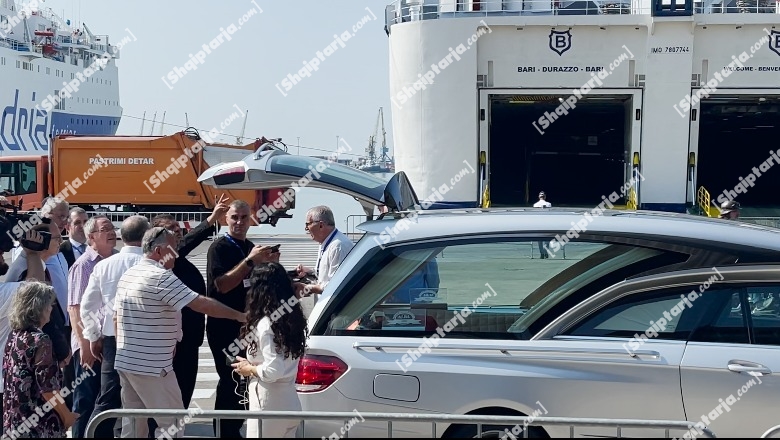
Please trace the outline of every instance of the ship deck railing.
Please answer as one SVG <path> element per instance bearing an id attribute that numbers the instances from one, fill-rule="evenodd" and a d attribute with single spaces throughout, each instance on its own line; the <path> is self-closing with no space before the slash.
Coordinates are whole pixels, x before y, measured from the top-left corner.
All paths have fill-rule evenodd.
<path id="1" fill-rule="evenodd" d="M 676 15 L 745 13 L 760 14 L 780 14 L 780 0 L 687 0 L 585 0 L 487 0 L 470 2 L 466 5 L 459 4 L 457 8 L 467 8 L 471 10 L 453 10 L 453 6 L 441 6 L 438 0 L 395 0 L 386 7 L 386 26 L 388 30 L 393 24 L 414 21 L 449 18 L 484 17 L 571 15 Z M 672 10 L 671 14 L 663 13 Z"/>

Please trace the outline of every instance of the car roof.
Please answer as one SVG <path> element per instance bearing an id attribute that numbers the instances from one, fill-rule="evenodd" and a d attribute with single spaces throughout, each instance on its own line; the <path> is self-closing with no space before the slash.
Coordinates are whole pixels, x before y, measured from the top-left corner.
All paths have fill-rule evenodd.
<path id="1" fill-rule="evenodd" d="M 678 237 L 690 240 L 714 242 L 723 245 L 745 246 L 776 251 L 780 251 L 780 229 L 738 221 L 710 218 L 685 214 L 649 211 L 604 210 L 602 214 L 593 214 L 591 209 L 581 208 L 523 208 L 459 209 L 412 211 L 387 214 L 381 219 L 361 223 L 357 228 L 371 234 L 383 234 L 383 246 L 408 241 L 456 236 L 528 232 L 553 232 L 560 235 L 573 228 L 573 224 L 583 221 L 587 232 L 592 234 L 606 233 L 663 237 Z"/>

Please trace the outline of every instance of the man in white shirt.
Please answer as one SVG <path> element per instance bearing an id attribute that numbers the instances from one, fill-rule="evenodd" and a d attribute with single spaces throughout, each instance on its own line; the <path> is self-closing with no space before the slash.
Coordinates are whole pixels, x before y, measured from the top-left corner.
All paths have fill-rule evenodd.
<path id="1" fill-rule="evenodd" d="M 546 200 L 546 195 L 544 191 L 540 192 L 538 196 L 539 200 L 533 205 L 533 207 L 538 208 L 549 208 L 552 206 L 551 203 Z"/>
<path id="2" fill-rule="evenodd" d="M 532 207 L 539 208 L 549 208 L 552 206 L 551 203 L 546 200 L 546 195 L 543 191 L 538 194 L 539 200 Z M 544 241 L 538 242 L 540 257 L 542 259 L 547 259 L 549 256 L 544 247 Z"/>
<path id="3" fill-rule="evenodd" d="M 307 211 L 305 229 L 312 239 L 320 244 L 319 255 L 315 270 L 300 265 L 296 268 L 300 277 L 309 274 L 316 274 L 317 278 L 316 284 L 306 286 L 304 295 L 321 294 L 349 252 L 354 246 L 353 242 L 336 228 L 334 216 L 332 210 L 326 206 L 317 206 Z M 312 302 L 316 304 L 316 295 Z"/>
<path id="4" fill-rule="evenodd" d="M 213 299 L 199 294 L 186 287 L 170 270 L 175 265 L 176 251 L 176 239 L 173 233 L 162 227 L 155 227 L 145 233 L 142 243 L 144 257 L 140 262 L 126 271 L 119 281 L 115 300 L 116 332 L 117 347 L 115 365 L 120 377 L 122 409 L 183 409 L 182 397 L 173 367 L 173 354 L 177 341 L 181 341 L 181 309 L 186 306 L 198 312 L 219 318 L 246 322 L 246 312 L 240 312 Z M 122 438 L 131 437 L 131 422 L 135 428 L 135 438 L 148 438 L 147 420 L 143 418 L 122 418 Z M 169 426 L 183 426 L 172 417 L 154 417 L 158 427 L 154 437 L 158 439 Z M 184 434 L 182 429 L 173 436 L 180 437 Z"/>
<path id="5" fill-rule="evenodd" d="M 1 347 L 5 347 L 10 331 L 10 326 L 8 318 L 13 297 L 17 290 L 22 286 L 23 282 L 2 282 L 0 285 L 0 341 Z M 34 264 L 28 267 L 25 281 L 39 281 L 45 279 L 45 273 L 43 264 Z M 9 268 L 3 257 L 3 253 L 0 250 L 0 276 L 5 276 Z M 24 251 L 27 258 L 32 261 L 40 260 L 39 253 L 25 248 Z M 0 408 L 2 405 L 4 388 L 2 362 L 0 362 Z M 40 241 L 42 236 L 33 230 L 26 233 L 26 238 L 35 241 Z"/>
<path id="6" fill-rule="evenodd" d="M 101 361 L 101 373 L 100 390 L 92 413 L 80 415 L 84 418 L 90 420 L 100 413 L 108 410 L 121 408 L 121 389 L 119 376 L 113 365 L 116 352 L 116 342 L 113 319 L 115 297 L 118 283 L 122 276 L 129 268 L 134 266 L 143 258 L 142 243 L 143 234 L 151 227 L 147 217 L 136 215 L 123 220 L 120 234 L 123 245 L 119 253 L 97 263 L 92 272 L 86 289 L 82 297 L 79 311 L 81 318 L 82 336 L 90 342 L 90 349 L 94 357 Z M 96 427 L 95 438 L 114 438 L 113 427 L 116 419 L 107 419 Z"/>

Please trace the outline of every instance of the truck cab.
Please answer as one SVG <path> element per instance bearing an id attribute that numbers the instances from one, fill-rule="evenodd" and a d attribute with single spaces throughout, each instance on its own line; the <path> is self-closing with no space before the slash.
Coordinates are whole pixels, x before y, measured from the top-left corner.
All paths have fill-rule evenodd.
<path id="1" fill-rule="evenodd" d="M 17 205 L 22 200 L 21 210 L 25 211 L 39 208 L 47 192 L 48 160 L 47 156 L 9 156 L 0 158 L 0 195 L 4 195 L 10 203 Z"/>

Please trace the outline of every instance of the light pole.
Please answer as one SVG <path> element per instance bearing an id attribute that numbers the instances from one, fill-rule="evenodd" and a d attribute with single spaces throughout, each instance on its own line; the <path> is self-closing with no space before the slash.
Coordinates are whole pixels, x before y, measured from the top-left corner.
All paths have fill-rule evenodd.
<path id="1" fill-rule="evenodd" d="M 297 143 L 298 151 L 298 155 L 300 155 L 300 137 L 297 137 L 298 142 Z"/>

